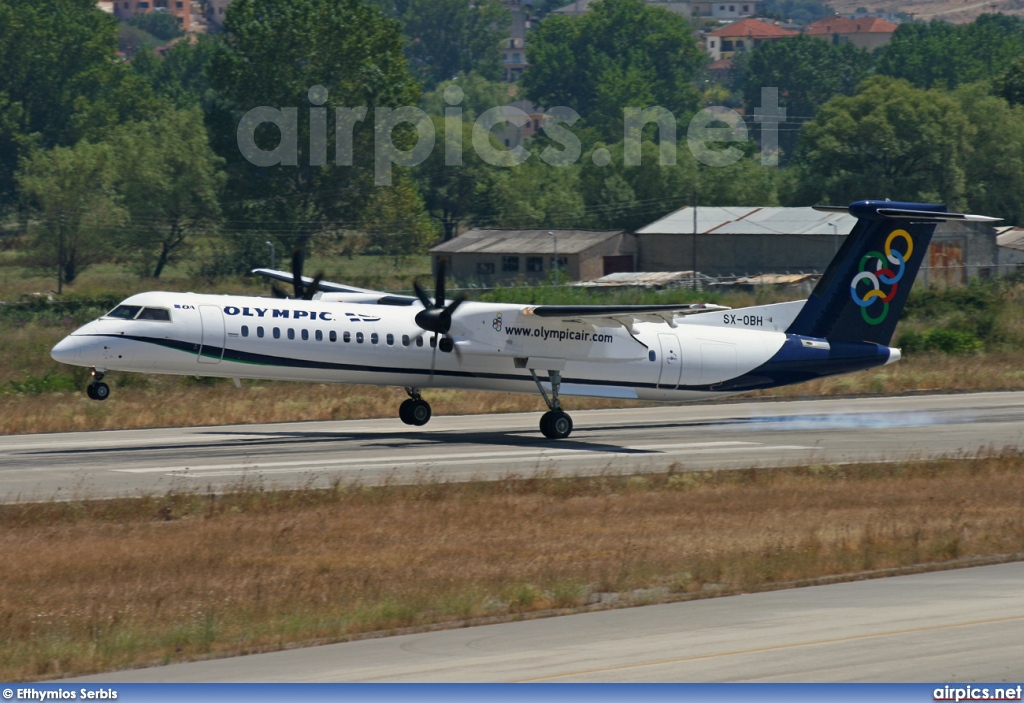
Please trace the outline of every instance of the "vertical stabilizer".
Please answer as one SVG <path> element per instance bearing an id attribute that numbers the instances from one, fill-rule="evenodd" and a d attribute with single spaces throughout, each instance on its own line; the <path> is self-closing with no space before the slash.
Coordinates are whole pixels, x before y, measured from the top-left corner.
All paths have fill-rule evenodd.
<path id="1" fill-rule="evenodd" d="M 815 208 L 828 211 L 847 211 L 859 220 L 810 295 L 806 304 L 788 329 L 789 333 L 832 340 L 867 342 L 888 346 L 912 286 L 925 257 L 936 226 L 942 220 L 998 221 L 994 218 L 946 212 L 945 205 L 876 201 L 858 201 L 847 208 L 825 207 Z"/>

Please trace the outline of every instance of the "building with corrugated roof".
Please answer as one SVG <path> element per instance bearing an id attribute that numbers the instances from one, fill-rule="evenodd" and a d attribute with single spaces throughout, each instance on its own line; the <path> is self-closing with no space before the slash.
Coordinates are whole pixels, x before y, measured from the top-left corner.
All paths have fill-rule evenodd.
<path id="1" fill-rule="evenodd" d="M 754 207 L 702 207 L 697 207 L 696 234 L 694 224 L 694 207 L 684 207 L 637 231 L 637 269 L 642 270 L 694 270 L 718 278 L 772 274 L 820 273 L 824 271 L 857 221 L 849 213 L 821 212 L 812 208 Z M 965 284 L 969 278 L 992 276 L 998 271 L 999 255 L 996 244 L 996 230 L 984 223 L 953 221 L 938 224 L 919 279 L 927 283 L 953 285 Z"/>
<path id="2" fill-rule="evenodd" d="M 443 261 L 452 278 L 463 283 L 476 283 L 487 286 L 517 282 L 534 283 L 547 280 L 552 277 L 556 263 L 563 281 L 595 279 L 608 273 L 635 270 L 636 241 L 634 236 L 622 230 L 527 230 L 473 229 L 430 249 L 434 271 Z"/>

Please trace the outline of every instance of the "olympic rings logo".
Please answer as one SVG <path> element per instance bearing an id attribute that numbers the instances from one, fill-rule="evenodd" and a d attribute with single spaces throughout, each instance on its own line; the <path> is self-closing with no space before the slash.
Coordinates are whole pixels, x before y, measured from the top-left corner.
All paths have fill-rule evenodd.
<path id="1" fill-rule="evenodd" d="M 500 331 L 502 327 L 502 315 L 499 311 L 496 315 L 492 322 L 492 326 L 495 331 Z"/>
<path id="2" fill-rule="evenodd" d="M 885 241 L 884 254 L 876 251 L 869 252 L 862 257 L 859 267 L 859 273 L 852 278 L 850 290 L 852 299 L 860 308 L 863 319 L 870 325 L 878 325 L 886 319 L 889 311 L 889 302 L 893 300 L 898 290 L 898 284 L 906 271 L 906 263 L 913 254 L 913 241 L 908 232 L 902 229 L 897 229 L 890 233 Z M 905 243 L 905 252 L 893 248 L 893 242 L 901 238 Z M 871 287 L 862 295 L 858 294 L 858 284 L 865 282 Z M 875 260 L 874 271 L 868 270 L 871 260 Z M 883 305 L 880 312 L 875 304 L 880 301 Z M 890 287 L 888 293 L 882 290 L 882 285 Z M 877 311 L 874 317 L 869 310 Z"/>

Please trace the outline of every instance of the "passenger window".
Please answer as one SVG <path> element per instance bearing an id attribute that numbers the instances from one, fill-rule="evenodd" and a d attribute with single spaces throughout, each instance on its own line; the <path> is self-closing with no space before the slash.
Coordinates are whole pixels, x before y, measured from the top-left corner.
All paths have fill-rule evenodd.
<path id="1" fill-rule="evenodd" d="M 375 345 L 379 343 L 379 337 L 378 333 L 372 333 L 371 336 L 371 343 Z"/>
<path id="2" fill-rule="evenodd" d="M 258 326 L 257 329 L 257 337 L 262 338 L 264 337 L 264 329 L 262 326 Z"/>
<path id="3" fill-rule="evenodd" d="M 321 330 L 316 330 L 315 335 L 315 337 L 316 341 L 323 341 L 323 334 Z"/>
<path id="4" fill-rule="evenodd" d="M 332 330 L 329 333 L 329 338 L 330 342 L 336 342 L 337 340 L 337 335 L 336 331 Z"/>
<path id="5" fill-rule="evenodd" d="M 293 328 L 288 328 L 287 332 L 287 336 L 289 340 L 294 340 L 295 338 L 295 333 Z"/>
<path id="6" fill-rule="evenodd" d="M 649 360 L 653 362 L 654 361 L 656 361 L 656 355 L 655 351 L 651 350 L 649 352 Z"/>
<path id="7" fill-rule="evenodd" d="M 280 328 L 276 327 L 274 328 L 273 329 L 273 335 L 274 339 L 280 339 Z"/>
<path id="8" fill-rule="evenodd" d="M 138 315 L 135 319 L 144 320 L 171 321 L 169 310 L 168 309 L 154 308 L 145 307 Z"/>
<path id="9" fill-rule="evenodd" d="M 304 329 L 302 330 L 301 331 L 301 339 L 304 341 L 308 341 L 309 337 L 308 330 Z"/>
<path id="10" fill-rule="evenodd" d="M 387 334 L 386 341 L 388 346 L 393 346 L 394 344 L 394 335 L 392 334 Z"/>
<path id="11" fill-rule="evenodd" d="M 134 319 L 137 314 L 141 310 L 141 306 L 119 305 L 105 316 L 107 317 L 121 319 Z"/>
<path id="12" fill-rule="evenodd" d="M 402 342 L 403 346 L 409 346 L 411 341 L 408 335 L 403 335 L 402 338 Z"/>
<path id="13" fill-rule="evenodd" d="M 241 329 L 241 336 L 244 337 L 248 337 L 249 335 L 249 330 L 248 326 L 242 324 Z"/>
<path id="14" fill-rule="evenodd" d="M 422 347 L 423 345 L 423 339 L 422 335 L 416 338 L 416 346 L 418 347 Z"/>
<path id="15" fill-rule="evenodd" d="M 357 343 L 361 343 L 360 344 L 364 342 L 364 334 L 361 332 L 357 332 L 356 335 L 356 339 Z"/>
<path id="16" fill-rule="evenodd" d="M 345 331 L 343 335 L 343 340 L 346 344 L 351 342 L 351 334 L 349 331 Z"/>

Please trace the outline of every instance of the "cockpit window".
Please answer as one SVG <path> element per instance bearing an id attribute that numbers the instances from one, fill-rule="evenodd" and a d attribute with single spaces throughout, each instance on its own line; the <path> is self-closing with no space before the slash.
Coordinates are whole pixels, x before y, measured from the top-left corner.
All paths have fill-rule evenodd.
<path id="1" fill-rule="evenodd" d="M 135 319 L 142 320 L 149 320 L 170 321 L 170 314 L 168 309 L 146 307 L 138 315 Z"/>
<path id="2" fill-rule="evenodd" d="M 111 318 L 131 320 L 130 319 L 168 321 L 172 320 L 168 309 L 137 306 L 135 305 L 119 305 L 105 316 Z"/>
<path id="3" fill-rule="evenodd" d="M 141 310 L 141 306 L 127 305 L 119 305 L 105 316 L 107 317 L 122 319 L 134 319 L 137 314 Z"/>

